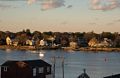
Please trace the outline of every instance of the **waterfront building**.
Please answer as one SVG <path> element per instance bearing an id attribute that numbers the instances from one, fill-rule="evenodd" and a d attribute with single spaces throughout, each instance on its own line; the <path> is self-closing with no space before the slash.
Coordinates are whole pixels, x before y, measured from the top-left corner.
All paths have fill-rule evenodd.
<path id="1" fill-rule="evenodd" d="M 34 44 L 34 40 L 28 40 L 30 39 L 26 40 L 26 45 L 33 46 Z"/>
<path id="2" fill-rule="evenodd" d="M 1 66 L 1 78 L 52 78 L 51 71 L 51 65 L 46 62 L 42 60 L 28 60 L 24 61 L 7 61 L 3 64 Z"/>
<path id="3" fill-rule="evenodd" d="M 70 47 L 70 48 L 75 49 L 77 48 L 77 43 L 72 41 L 69 43 Z"/>
<path id="4" fill-rule="evenodd" d="M 11 39 L 9 38 L 11 37 L 6 37 L 6 43 L 7 45 L 11 45 L 12 43 Z"/>
<path id="5" fill-rule="evenodd" d="M 42 46 L 45 46 L 45 41 L 44 40 L 40 40 L 40 44 L 38 45 Z"/>

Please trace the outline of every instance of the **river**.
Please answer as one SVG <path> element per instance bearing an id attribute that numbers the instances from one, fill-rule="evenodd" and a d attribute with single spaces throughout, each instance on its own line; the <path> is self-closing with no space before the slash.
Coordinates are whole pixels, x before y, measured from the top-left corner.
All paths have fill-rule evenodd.
<path id="1" fill-rule="evenodd" d="M 75 51 L 71 51 L 67 52 L 69 51 L 57 50 L 49 50 L 39 51 L 43 53 L 44 53 L 44 57 L 40 57 L 38 53 L 35 52 L 37 51 L 23 51 L 11 50 L 7 49 L 9 50 L 0 50 L 0 65 L 4 63 L 5 61 L 10 60 L 27 60 L 42 59 L 51 64 L 53 64 L 52 57 L 56 57 L 56 61 L 55 76 L 57 78 L 62 78 L 62 67 L 61 63 L 62 59 L 61 58 L 57 58 L 58 57 L 64 57 L 64 78 L 77 78 L 82 72 L 83 74 L 83 69 L 85 68 L 87 73 L 90 77 L 91 78 L 103 78 L 103 77 L 115 74 L 119 74 L 120 72 L 120 53 L 118 52 L 91 52 Z"/>

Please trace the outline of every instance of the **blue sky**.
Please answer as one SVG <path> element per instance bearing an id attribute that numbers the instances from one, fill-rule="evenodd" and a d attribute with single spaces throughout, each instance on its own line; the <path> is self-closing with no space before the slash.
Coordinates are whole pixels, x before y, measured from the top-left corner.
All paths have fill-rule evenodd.
<path id="1" fill-rule="evenodd" d="M 109 32 L 120 32 L 119 30 L 120 28 L 120 0 L 0 0 L 0 31 L 6 31 L 8 30 L 14 32 L 20 31 L 24 29 L 30 29 L 31 31 L 35 31 L 35 30 L 43 32 L 45 31 L 70 32 L 88 32 L 93 31 L 99 33 L 104 31 Z"/>

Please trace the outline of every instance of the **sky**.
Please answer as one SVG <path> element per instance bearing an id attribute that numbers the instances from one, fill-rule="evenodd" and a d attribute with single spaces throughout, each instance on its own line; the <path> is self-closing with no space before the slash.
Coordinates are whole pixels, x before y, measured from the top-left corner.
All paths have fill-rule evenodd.
<path id="1" fill-rule="evenodd" d="M 106 32 L 120 32 L 120 0 L 0 0 L 0 31 L 7 31 L 16 32 L 21 31 L 24 29 L 29 29 L 32 31 L 37 31 L 44 32 L 48 31 L 59 32 L 89 32 L 93 31 L 97 33 Z"/>

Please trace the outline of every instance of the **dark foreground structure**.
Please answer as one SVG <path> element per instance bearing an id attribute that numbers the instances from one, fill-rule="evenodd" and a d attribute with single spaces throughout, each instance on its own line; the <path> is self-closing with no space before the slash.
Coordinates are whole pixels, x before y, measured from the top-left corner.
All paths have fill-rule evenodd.
<path id="1" fill-rule="evenodd" d="M 113 75 L 104 77 L 105 78 L 120 78 L 120 74 L 115 74 L 117 75 Z"/>
<path id="2" fill-rule="evenodd" d="M 86 72 L 86 69 L 83 69 L 84 73 L 82 73 L 82 74 L 77 77 L 79 78 L 90 78 Z"/>
<path id="3" fill-rule="evenodd" d="M 42 60 L 27 60 L 25 61 L 8 61 L 1 65 L 1 78 L 51 78 L 52 77 L 51 74 L 51 65 Z"/>

